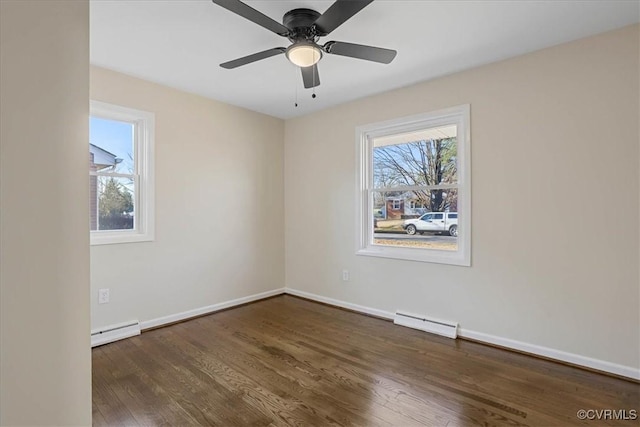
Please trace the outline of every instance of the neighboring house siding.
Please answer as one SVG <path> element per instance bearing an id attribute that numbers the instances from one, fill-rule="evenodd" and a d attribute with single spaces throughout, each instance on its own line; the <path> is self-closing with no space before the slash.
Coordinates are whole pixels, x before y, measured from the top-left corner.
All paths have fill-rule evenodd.
<path id="1" fill-rule="evenodd" d="M 396 198 L 397 199 L 390 199 L 386 200 L 386 219 L 401 219 L 404 212 L 404 204 L 405 204 L 404 200 L 400 200 Z"/>

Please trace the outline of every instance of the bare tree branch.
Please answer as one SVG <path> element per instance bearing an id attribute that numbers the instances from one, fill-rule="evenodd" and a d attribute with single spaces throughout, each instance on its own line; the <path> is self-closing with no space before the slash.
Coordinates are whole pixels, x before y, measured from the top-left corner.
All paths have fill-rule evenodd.
<path id="1" fill-rule="evenodd" d="M 405 185 L 430 185 L 457 184 L 457 139 L 453 137 L 434 140 L 422 140 L 374 148 L 374 186 L 378 188 Z M 437 189 L 435 190 L 414 190 L 415 197 L 432 211 L 441 211 L 448 209 L 457 208 L 457 189 Z"/>

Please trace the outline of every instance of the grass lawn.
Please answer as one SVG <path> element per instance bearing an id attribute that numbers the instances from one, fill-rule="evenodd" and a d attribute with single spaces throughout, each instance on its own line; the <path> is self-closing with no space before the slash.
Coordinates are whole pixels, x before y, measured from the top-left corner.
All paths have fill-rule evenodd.
<path id="1" fill-rule="evenodd" d="M 396 232 L 405 233 L 404 229 L 401 227 L 405 220 L 399 219 L 393 219 L 391 220 L 377 220 L 377 226 L 374 230 L 374 232 Z"/>

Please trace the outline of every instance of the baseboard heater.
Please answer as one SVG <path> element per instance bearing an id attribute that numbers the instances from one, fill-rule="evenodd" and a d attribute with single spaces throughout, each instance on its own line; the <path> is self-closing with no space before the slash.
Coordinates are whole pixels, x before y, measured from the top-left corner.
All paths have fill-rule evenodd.
<path id="1" fill-rule="evenodd" d="M 456 339 L 458 323 L 431 318 L 421 315 L 398 311 L 396 311 L 394 318 L 394 324 L 444 336 L 449 338 Z"/>
<path id="2" fill-rule="evenodd" d="M 91 331 L 91 347 L 97 346 L 123 339 L 138 335 L 141 333 L 140 325 L 138 320 L 131 321 L 109 326 Z"/>

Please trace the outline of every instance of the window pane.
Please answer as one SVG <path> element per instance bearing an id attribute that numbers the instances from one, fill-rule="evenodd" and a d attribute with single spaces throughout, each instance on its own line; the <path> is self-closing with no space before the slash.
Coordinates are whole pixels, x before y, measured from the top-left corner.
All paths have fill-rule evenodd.
<path id="1" fill-rule="evenodd" d="M 113 172 L 135 174 L 134 149 L 134 130 L 135 126 L 131 123 L 95 117 L 90 117 L 90 171 Z"/>
<path id="2" fill-rule="evenodd" d="M 98 218 L 98 183 L 98 176 L 89 176 L 90 182 L 90 230 L 93 231 L 97 230 Z"/>
<path id="3" fill-rule="evenodd" d="M 90 172 L 135 174 L 134 152 L 134 135 L 135 125 L 127 122 L 91 116 L 90 121 L 90 144 L 89 148 L 90 156 L 89 160 Z M 129 230 L 134 229 L 134 184 L 132 178 L 124 178 L 97 176 L 90 176 L 91 207 L 90 230 Z"/>
<path id="4" fill-rule="evenodd" d="M 373 139 L 373 184 L 374 188 L 394 187 L 404 185 L 432 185 L 453 184 L 457 183 L 457 126 L 449 125 L 408 133 L 381 137 Z"/>
<path id="5" fill-rule="evenodd" d="M 97 190 L 97 219 L 96 224 L 98 230 L 130 230 L 134 228 L 134 207 L 135 199 L 134 195 L 135 189 L 133 178 L 126 178 L 98 176 L 96 180 Z"/>
<path id="6" fill-rule="evenodd" d="M 458 233 L 457 189 L 401 192 L 373 192 L 373 244 L 378 245 L 433 249 L 454 251 L 458 249 L 457 237 Z M 412 199 L 417 202 L 411 204 Z M 437 206 L 439 209 L 430 209 Z M 419 208 L 415 205 L 425 206 Z"/>

